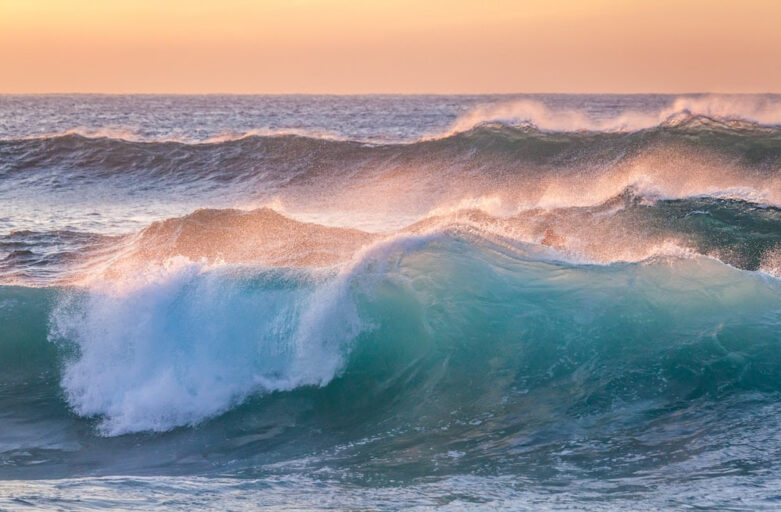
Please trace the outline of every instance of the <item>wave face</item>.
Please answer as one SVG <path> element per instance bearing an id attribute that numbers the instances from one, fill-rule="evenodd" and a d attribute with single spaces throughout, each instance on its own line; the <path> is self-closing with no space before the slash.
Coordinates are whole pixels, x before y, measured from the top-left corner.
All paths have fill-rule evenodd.
<path id="1" fill-rule="evenodd" d="M 166 492 L 190 509 L 245 508 L 237 497 L 272 507 L 377 509 L 422 508 L 578 508 L 587 503 L 606 509 L 686 507 L 773 509 L 779 484 L 781 367 L 781 140 L 776 97 L 607 97 L 247 98 L 1 97 L 7 132 L 0 134 L 0 481 L 0 508 L 55 508 L 90 495 L 88 507 L 147 508 L 144 495 Z M 73 124 L 33 113 L 69 111 Z M 190 110 L 211 121 L 196 127 Z M 217 115 L 227 109 L 239 113 L 234 121 Z"/>

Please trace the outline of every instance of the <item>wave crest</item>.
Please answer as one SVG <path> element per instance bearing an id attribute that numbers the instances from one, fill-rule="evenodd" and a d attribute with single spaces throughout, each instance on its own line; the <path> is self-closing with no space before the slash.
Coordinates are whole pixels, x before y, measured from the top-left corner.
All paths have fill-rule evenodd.
<path id="1" fill-rule="evenodd" d="M 87 294 L 79 293 L 60 303 L 51 316 L 50 340 L 75 348 L 76 357 L 66 363 L 61 383 L 71 406 L 81 416 L 101 416 L 99 430 L 107 436 L 147 430 L 165 431 L 178 426 L 191 425 L 231 408 L 252 393 L 288 390 L 301 386 L 326 385 L 342 367 L 347 345 L 363 328 L 342 282 L 302 272 L 272 270 L 246 273 L 213 269 L 178 258 L 142 275 L 118 282 L 93 283 Z"/>
<path id="2" fill-rule="evenodd" d="M 676 98 L 670 105 L 654 112 L 634 111 L 623 112 L 613 117 L 599 118 L 583 110 L 552 108 L 539 101 L 527 99 L 479 106 L 460 117 L 442 137 L 446 137 L 456 133 L 468 131 L 486 123 L 499 122 L 512 125 L 525 124 L 547 131 L 560 132 L 590 131 L 597 132 L 632 132 L 660 126 L 671 126 L 689 123 L 697 119 L 709 119 L 727 124 L 736 121 L 757 125 L 776 126 L 781 125 L 781 100 L 766 97 L 709 95 Z"/>

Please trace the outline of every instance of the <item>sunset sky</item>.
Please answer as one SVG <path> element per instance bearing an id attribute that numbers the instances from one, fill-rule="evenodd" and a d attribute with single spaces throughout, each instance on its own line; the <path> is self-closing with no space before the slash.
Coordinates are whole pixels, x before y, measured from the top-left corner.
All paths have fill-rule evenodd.
<path id="1" fill-rule="evenodd" d="M 653 0 L 373 0 L 203 0 L 0 0 L 0 93 L 81 92 L 137 93 L 436 93 L 590 92 L 781 92 L 781 0 Z"/>

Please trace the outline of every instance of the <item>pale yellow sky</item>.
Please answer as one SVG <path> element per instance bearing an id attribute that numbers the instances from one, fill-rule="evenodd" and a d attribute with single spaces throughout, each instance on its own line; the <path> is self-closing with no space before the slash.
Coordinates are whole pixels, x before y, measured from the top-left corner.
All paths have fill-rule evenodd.
<path id="1" fill-rule="evenodd" d="M 428 93 L 593 92 L 781 92 L 781 0 L 362 0 L 0 0 L 0 93 L 81 92 L 138 93 Z"/>

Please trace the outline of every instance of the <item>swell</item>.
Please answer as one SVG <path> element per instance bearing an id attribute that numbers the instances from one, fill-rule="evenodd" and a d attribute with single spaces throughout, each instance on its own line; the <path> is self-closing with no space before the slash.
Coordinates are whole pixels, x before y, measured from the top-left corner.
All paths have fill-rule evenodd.
<path id="1" fill-rule="evenodd" d="M 347 464 L 359 471 L 402 471 L 422 462 L 413 453 L 431 453 L 433 463 L 462 471 L 496 463 L 505 470 L 542 471 L 558 449 L 597 450 L 601 458 L 626 458 L 625 468 L 642 459 L 653 465 L 659 446 L 633 446 L 634 435 L 654 436 L 655 429 L 680 429 L 699 416 L 700 440 L 716 434 L 732 411 L 742 410 L 746 422 L 781 393 L 778 328 L 781 324 L 781 291 L 778 280 L 726 266 L 713 259 L 664 257 L 641 262 L 596 266 L 552 262 L 535 246 L 508 247 L 461 233 L 404 236 L 364 251 L 345 269 L 320 271 L 226 265 L 218 268 L 184 262 L 123 283 L 68 290 L 2 288 L 3 345 L 4 365 L 26 360 L 14 381 L 3 371 L 4 431 L 10 433 L 3 448 L 4 470 L 36 472 L 34 460 L 71 461 L 109 460 L 100 471 L 186 471 L 232 460 L 234 470 L 246 471 L 258 462 L 318 453 L 318 464 Z M 145 438 L 158 453 L 177 453 L 174 459 L 123 459 L 137 442 L 91 439 L 93 429 L 107 436 L 173 430 L 162 437 Z M 35 432 L 53 428 L 62 433 L 45 447 Z M 736 424 L 736 432 L 762 426 Z M 616 442 L 598 448 L 607 435 Z M 101 456 L 109 445 L 120 451 Z M 48 316 L 50 332 L 40 332 Z M 37 425 L 29 436 L 25 425 Z"/>
<path id="2" fill-rule="evenodd" d="M 168 154 L 173 159 L 221 148 L 230 151 L 259 152 L 274 145 L 296 152 L 311 148 L 317 149 L 342 147 L 349 151 L 377 151 L 382 148 L 413 149 L 417 147 L 430 148 L 471 143 L 501 149 L 512 149 L 513 142 L 518 155 L 536 156 L 528 146 L 541 143 L 542 148 L 536 153 L 539 158 L 558 153 L 561 146 L 574 145 L 574 152 L 582 152 L 585 147 L 612 142 L 627 146 L 649 139 L 672 137 L 681 137 L 714 149 L 724 146 L 725 141 L 743 141 L 743 146 L 755 143 L 755 147 L 738 147 L 738 154 L 743 153 L 748 161 L 764 159 L 766 153 L 777 158 L 776 151 L 771 151 L 778 142 L 780 124 L 764 125 L 737 118 L 726 118 L 683 111 L 671 115 L 657 124 L 623 132 L 595 129 L 550 130 L 538 126 L 532 118 L 505 118 L 486 115 L 440 136 L 428 137 L 404 143 L 393 143 L 342 139 L 303 132 L 249 132 L 233 138 L 229 137 L 195 142 L 180 140 L 138 140 L 101 134 L 92 135 L 75 132 L 14 139 L 0 139 L 0 148 L 9 153 L 13 151 L 22 162 L 28 156 L 30 166 L 62 156 L 82 153 L 83 163 L 90 164 L 109 151 L 120 155 L 150 157 L 155 154 Z M 145 162 L 139 168 L 156 167 Z M 17 164 L 10 169 L 24 168 L 24 164 Z M 497 144 L 491 145 L 494 138 Z"/>
<path id="3" fill-rule="evenodd" d="M 495 215 L 492 203 L 468 203 L 432 211 L 421 219 L 400 229 L 377 234 L 352 228 L 326 226 L 294 219 L 267 207 L 250 210 L 222 209 L 200 209 L 186 215 L 152 223 L 137 233 L 111 237 L 68 231 L 37 232 L 23 231 L 0 237 L 0 276 L 2 283 L 31 285 L 70 284 L 87 285 L 97 280 L 121 280 L 179 260 L 214 265 L 238 264 L 285 268 L 333 269 L 348 263 L 365 248 L 399 236 L 451 233 L 471 234 L 508 247 L 529 243 L 547 252 L 549 259 L 582 263 L 607 264 L 624 261 L 637 262 L 664 255 L 712 257 L 740 269 L 764 272 L 777 277 L 781 251 L 781 209 L 741 200 L 703 196 L 680 199 L 662 199 L 641 194 L 637 189 L 630 188 L 596 206 L 553 208 L 532 208 L 508 215 Z"/>
<path id="4" fill-rule="evenodd" d="M 107 138 L 93 139 L 72 135 L 48 139 L 0 142 L 0 190 L 15 198 L 31 221 L 40 216 L 32 212 L 42 195 L 57 203 L 80 204 L 71 191 L 78 188 L 89 200 L 90 211 L 114 208 L 117 214 L 101 217 L 75 216 L 66 226 L 104 222 L 108 231 L 118 218 L 132 218 L 145 208 L 163 217 L 199 206 L 215 207 L 272 205 L 276 209 L 305 220 L 373 231 L 396 230 L 434 212 L 486 206 L 493 215 L 512 215 L 524 210 L 599 205 L 631 187 L 648 196 L 676 199 L 702 195 L 741 199 L 765 205 L 781 205 L 781 131 L 776 128 L 716 120 L 699 116 L 634 132 L 545 132 L 536 128 L 489 124 L 442 138 L 403 144 L 372 144 L 292 136 L 255 136 L 212 144 L 188 144 L 169 142 L 131 142 Z"/>
<path id="5" fill-rule="evenodd" d="M 131 240 L 109 267 L 115 275 L 141 269 L 150 263 L 161 263 L 175 257 L 212 263 L 235 263 L 290 267 L 327 267 L 349 262 L 366 247 L 400 236 L 452 233 L 466 233 L 504 245 L 529 244 L 551 249 L 548 257 L 568 261 L 606 264 L 623 261 L 639 262 L 658 255 L 700 255 L 709 256 L 739 268 L 753 271 L 771 269 L 781 247 L 781 209 L 734 199 L 699 197 L 672 200 L 647 197 L 630 188 L 597 206 L 525 210 L 515 215 L 497 216 L 480 207 L 433 212 L 421 220 L 394 232 L 378 234 L 293 220 L 269 208 L 250 210 L 199 210 L 189 215 L 152 224 Z"/>
<path id="6" fill-rule="evenodd" d="M 191 180 L 209 173 L 199 170 L 212 164 L 215 180 L 240 173 L 239 163 L 253 161 L 257 163 L 292 162 L 321 153 L 323 163 L 334 159 L 387 158 L 392 153 L 403 159 L 431 152 L 454 151 L 454 159 L 461 159 L 464 154 L 477 151 L 477 157 L 494 154 L 537 163 L 567 163 L 576 158 L 587 158 L 596 162 L 609 162 L 627 153 L 676 141 L 711 152 L 734 156 L 740 163 L 765 167 L 778 167 L 781 135 L 778 128 L 739 120 L 681 113 L 654 126 L 626 132 L 616 132 L 597 130 L 549 131 L 538 127 L 532 122 L 515 125 L 507 120 L 486 118 L 464 130 L 456 130 L 440 137 L 426 138 L 406 143 L 384 143 L 344 140 L 293 133 L 259 135 L 252 133 L 224 140 L 189 143 L 175 140 L 145 141 L 70 133 L 33 138 L 0 140 L 0 152 L 3 156 L 3 174 L 9 175 L 57 163 L 65 170 L 78 167 L 83 170 L 102 169 L 91 177 L 129 172 L 141 175 L 183 177 L 177 162 L 189 162 Z"/>

